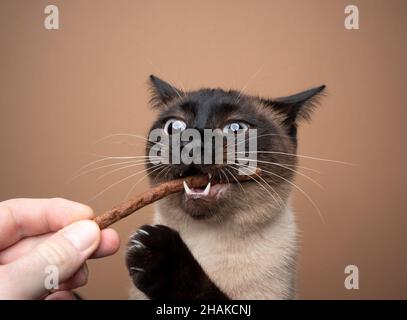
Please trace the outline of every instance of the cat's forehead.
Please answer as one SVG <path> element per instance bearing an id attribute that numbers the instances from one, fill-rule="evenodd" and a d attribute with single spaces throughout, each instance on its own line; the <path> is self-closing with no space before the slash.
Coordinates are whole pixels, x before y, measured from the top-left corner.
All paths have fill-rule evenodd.
<path id="1" fill-rule="evenodd" d="M 232 90 L 227 90 L 229 91 L 219 88 L 203 88 L 203 89 L 191 91 L 190 91 L 186 94 L 191 98 L 199 99 L 204 98 L 213 98 L 230 97 L 234 97 L 236 93 L 236 91 Z"/>
<path id="2" fill-rule="evenodd" d="M 198 112 L 203 111 L 207 112 L 216 110 L 217 112 L 226 111 L 232 112 L 248 106 L 252 100 L 247 96 L 239 93 L 239 92 L 232 90 L 227 91 L 222 89 L 201 89 L 196 91 L 191 91 L 184 95 L 175 105 L 177 108 L 181 108 L 183 111 L 190 112 Z"/>
<path id="3" fill-rule="evenodd" d="M 215 118 L 219 121 L 221 121 L 235 115 L 248 112 L 250 108 L 251 103 L 248 96 L 244 95 L 232 90 L 226 91 L 222 89 L 202 89 L 195 91 L 191 91 L 185 94 L 174 102 L 168 109 L 163 112 L 161 116 L 165 118 L 167 116 L 181 116 L 186 119 L 194 120 L 197 124 L 202 125 L 206 124 L 208 120 Z"/>
<path id="4" fill-rule="evenodd" d="M 241 94 L 239 97 L 239 92 L 232 90 L 227 91 L 222 89 L 214 89 L 207 88 L 189 92 L 185 95 L 185 99 L 198 104 L 205 105 L 210 106 L 208 105 L 213 105 L 225 103 L 231 103 L 229 104 L 235 103 L 237 104 L 239 99 L 244 97 Z"/>
<path id="5" fill-rule="evenodd" d="M 156 125 L 160 125 L 161 121 L 165 121 L 169 118 L 180 118 L 185 120 L 191 125 L 198 127 L 203 127 L 212 126 L 216 124 L 219 125 L 231 119 L 239 118 L 240 119 L 254 119 L 258 114 L 256 98 L 249 96 L 234 90 L 212 89 L 202 89 L 194 91 L 189 91 L 178 97 L 164 108 L 160 114 Z"/>

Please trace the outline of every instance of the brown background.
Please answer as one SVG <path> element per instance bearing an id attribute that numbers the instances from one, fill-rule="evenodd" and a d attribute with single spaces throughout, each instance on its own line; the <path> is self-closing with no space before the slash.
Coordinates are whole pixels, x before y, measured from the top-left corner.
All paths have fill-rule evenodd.
<path id="1" fill-rule="evenodd" d="M 146 79 L 152 72 L 185 88 L 212 86 L 246 88 L 246 92 L 272 96 L 286 95 L 324 82 L 329 89 L 311 123 L 304 124 L 299 132 L 300 154 L 352 162 L 353 166 L 303 159 L 300 164 L 319 170 L 321 174 L 303 171 L 323 184 L 322 190 L 300 176 L 297 181 L 316 203 L 324 215 L 325 223 L 321 222 L 316 210 L 300 192 L 295 193 L 294 203 L 301 232 L 301 254 L 299 268 L 299 298 L 407 298 L 407 280 L 405 186 L 407 152 L 405 146 L 407 108 L 405 104 L 407 6 L 407 1 L 146 1 L 51 1 L 60 9 L 60 31 L 49 31 L 43 27 L 45 1 L 2 1 L 0 5 L 0 121 L 1 178 L 0 198 L 61 196 L 89 203 L 98 213 L 121 201 L 142 174 L 116 185 L 92 202 L 86 201 L 108 186 L 141 168 L 127 168 L 97 181 L 98 176 L 114 167 L 102 169 L 67 183 L 80 167 L 98 158 L 94 154 L 122 156 L 143 154 L 142 139 L 118 136 L 95 143 L 100 138 L 119 133 L 146 134 L 155 114 L 147 105 Z M 129 283 L 121 251 L 113 257 L 91 262 L 91 277 L 88 285 L 81 291 L 86 298 L 126 298 Z M 151 219 L 153 208 L 149 207 L 116 225 L 124 243 L 132 230 Z M 344 287 L 344 267 L 354 263 L 360 268 L 360 290 L 348 292 Z M 344 28 L 344 9 L 347 4 L 357 4 L 360 11 L 360 31 L 349 31 Z M 144 179 L 133 191 L 140 192 L 148 188 Z"/>

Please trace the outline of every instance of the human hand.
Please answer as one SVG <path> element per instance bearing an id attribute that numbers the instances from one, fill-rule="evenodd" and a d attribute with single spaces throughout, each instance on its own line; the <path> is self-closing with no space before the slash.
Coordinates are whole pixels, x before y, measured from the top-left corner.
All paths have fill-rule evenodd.
<path id="1" fill-rule="evenodd" d="M 113 229 L 105 229 L 101 231 L 96 223 L 90 220 L 93 216 L 92 208 L 66 199 L 56 198 L 52 199 L 14 199 L 0 202 L 0 299 L 75 299 L 71 290 L 87 284 L 87 268 L 85 263 L 88 258 L 99 258 L 114 254 L 119 248 L 119 236 Z M 55 267 L 58 272 L 59 287 L 51 292 L 44 283 L 47 276 L 46 270 L 49 266 Z"/>

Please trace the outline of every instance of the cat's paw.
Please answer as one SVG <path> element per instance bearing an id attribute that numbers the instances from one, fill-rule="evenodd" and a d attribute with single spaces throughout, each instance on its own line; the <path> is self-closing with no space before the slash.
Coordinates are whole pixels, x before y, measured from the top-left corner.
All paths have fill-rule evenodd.
<path id="1" fill-rule="evenodd" d="M 196 260 L 180 236 L 178 232 L 162 225 L 144 225 L 130 238 L 126 256 L 126 263 L 130 274 L 133 280 L 134 285 L 151 299 L 227 299 L 227 297 L 210 279 Z"/>
<path id="2" fill-rule="evenodd" d="M 177 232 L 165 226 L 159 225 L 144 225 L 136 231 L 129 241 L 126 257 L 126 263 L 130 274 L 136 287 L 147 295 L 150 299 L 158 299 L 171 298 L 174 289 L 176 285 L 175 278 L 179 272 L 177 266 L 181 259 L 180 250 L 188 250 Z"/>

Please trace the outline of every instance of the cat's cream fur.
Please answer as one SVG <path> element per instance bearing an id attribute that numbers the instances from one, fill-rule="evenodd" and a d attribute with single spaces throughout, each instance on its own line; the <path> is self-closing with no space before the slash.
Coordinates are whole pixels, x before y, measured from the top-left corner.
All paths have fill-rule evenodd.
<path id="1" fill-rule="evenodd" d="M 212 281 L 232 299 L 293 299 L 295 295 L 295 266 L 297 251 L 296 226 L 293 214 L 288 201 L 285 207 L 281 209 L 271 207 L 269 200 L 265 199 L 252 207 L 252 212 L 236 212 L 231 218 L 222 222 L 207 220 L 196 220 L 180 210 L 169 209 L 165 201 L 158 201 L 154 223 L 166 225 L 180 232 L 182 238 Z M 264 210 L 269 210 L 269 219 L 262 218 L 261 222 L 252 220 L 252 226 L 248 220 L 239 217 L 261 217 Z M 131 297 L 145 299 L 145 295 L 135 288 Z"/>

